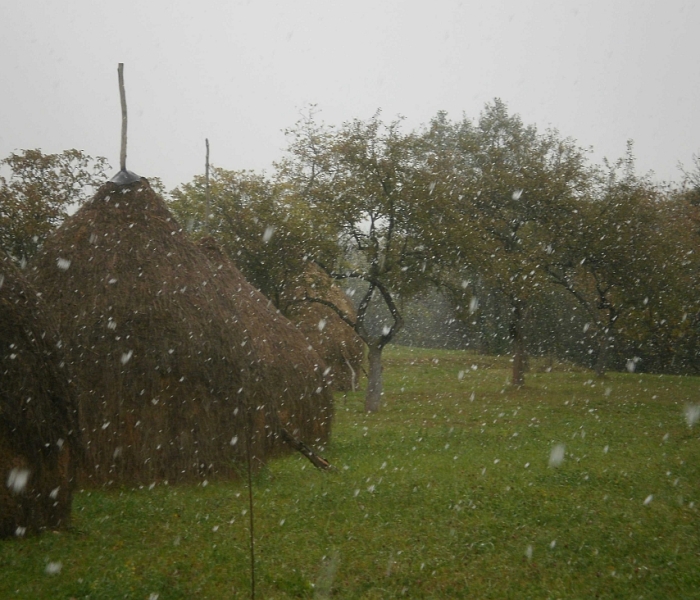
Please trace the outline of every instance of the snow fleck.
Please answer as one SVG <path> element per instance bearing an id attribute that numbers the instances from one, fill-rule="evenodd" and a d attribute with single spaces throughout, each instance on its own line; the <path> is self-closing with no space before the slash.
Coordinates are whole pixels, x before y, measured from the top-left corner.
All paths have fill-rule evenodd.
<path id="1" fill-rule="evenodd" d="M 553 549 L 556 547 L 556 540 L 553 540 L 550 544 L 550 548 Z"/>
<path id="2" fill-rule="evenodd" d="M 326 319 L 322 318 L 323 319 L 320 319 L 317 326 L 319 331 L 322 332 L 324 329 L 327 323 Z"/>
<path id="3" fill-rule="evenodd" d="M 523 189 L 517 189 L 519 190 L 515 190 L 512 195 L 512 199 L 516 201 L 520 199 L 522 195 L 523 191 Z"/>
<path id="4" fill-rule="evenodd" d="M 45 573 L 49 575 L 56 575 L 60 573 L 62 568 L 62 562 L 50 562 L 46 564 Z"/>
<path id="5" fill-rule="evenodd" d="M 609 450 L 609 446 L 607 445 L 606 445 L 603 450 L 604 453 L 607 454 Z"/>
<path id="6" fill-rule="evenodd" d="M 645 505 L 645 506 L 650 504 L 651 503 L 653 499 L 653 495 L 650 495 L 646 497 L 643 504 Z"/>
<path id="7" fill-rule="evenodd" d="M 283 526 L 285 522 L 285 519 L 284 518 L 280 520 L 279 523 L 280 526 Z"/>
<path id="8" fill-rule="evenodd" d="M 356 497 L 359 495 L 360 491 L 359 489 L 355 489 L 353 496 Z"/>
<path id="9" fill-rule="evenodd" d="M 469 306 L 469 310 L 470 314 L 472 314 L 478 310 L 479 306 L 479 301 L 477 297 L 473 297 L 470 299 Z"/>
<path id="10" fill-rule="evenodd" d="M 462 380 L 464 377 L 465 372 L 464 370 L 460 370 L 458 374 L 458 380 Z"/>
<path id="11" fill-rule="evenodd" d="M 232 446 L 234 446 L 237 444 L 238 440 L 238 436 L 236 435 L 237 436 L 233 436 L 230 442 L 231 447 Z"/>
<path id="12" fill-rule="evenodd" d="M 552 449 L 550 454 L 549 463 L 549 467 L 558 467 L 562 464 L 564 460 L 565 450 L 565 444 L 556 444 Z"/>
<path id="13" fill-rule="evenodd" d="M 24 537 L 24 536 L 26 533 L 26 527 L 18 526 L 15 531 L 15 536 L 18 537 Z"/>
<path id="14" fill-rule="evenodd" d="M 69 268 L 71 264 L 70 260 L 59 257 L 57 260 L 57 264 L 58 268 L 64 271 L 65 271 Z"/>
<path id="15" fill-rule="evenodd" d="M 55 488 L 50 492 L 50 494 L 49 495 L 51 499 L 56 500 L 58 496 L 60 488 L 60 486 Z"/>
<path id="16" fill-rule="evenodd" d="M 264 243 L 268 243 L 271 239 L 274 233 L 276 228 L 273 226 L 267 226 L 265 230 L 262 237 Z"/>
<path id="17" fill-rule="evenodd" d="M 525 555 L 529 561 L 530 560 L 532 559 L 533 550 L 532 545 L 528 545 L 525 551 Z"/>
<path id="18" fill-rule="evenodd" d="M 700 405 L 688 405 L 685 409 L 685 414 L 686 422 L 691 429 L 695 423 L 700 419 Z"/>
<path id="19" fill-rule="evenodd" d="M 390 334 L 391 328 L 388 326 L 384 326 L 382 330 L 382 335 L 386 336 Z"/>
<path id="20" fill-rule="evenodd" d="M 13 468 L 8 475 L 7 486 L 13 493 L 18 494 L 23 492 L 28 482 L 30 472 L 28 469 L 18 468 Z"/>
<path id="21" fill-rule="evenodd" d="M 121 357 L 121 364 L 124 365 L 129 362 L 133 355 L 133 350 L 129 350 L 128 352 L 122 354 Z"/>

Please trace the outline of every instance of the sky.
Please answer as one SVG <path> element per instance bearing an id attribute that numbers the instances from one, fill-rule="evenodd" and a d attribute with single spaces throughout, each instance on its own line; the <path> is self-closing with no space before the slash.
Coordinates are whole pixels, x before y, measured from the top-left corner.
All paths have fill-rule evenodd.
<path id="1" fill-rule="evenodd" d="M 205 137 L 210 140 L 212 165 L 233 170 L 271 171 L 273 162 L 282 158 L 286 144 L 284 130 L 293 126 L 314 103 L 323 122 L 337 125 L 356 118 L 368 119 L 380 108 L 386 121 L 403 116 L 407 130 L 423 125 L 442 109 L 454 119 L 477 119 L 486 103 L 498 97 L 527 124 L 554 129 L 592 151 L 592 161 L 620 158 L 632 138 L 639 172 L 654 171 L 657 180 L 680 180 L 679 162 L 690 168 L 693 155 L 700 153 L 700 3 L 695 0 L 492 0 L 488 2 L 433 0 L 429 3 L 408 0 L 180 1 L 25 0 L 0 3 L 0 77 L 0 158 L 23 149 L 40 148 L 48 154 L 75 147 L 93 156 L 106 156 L 116 173 L 118 169 L 121 122 L 117 67 L 123 61 L 129 119 L 127 169 L 148 177 L 159 176 L 169 190 L 205 171 Z"/>

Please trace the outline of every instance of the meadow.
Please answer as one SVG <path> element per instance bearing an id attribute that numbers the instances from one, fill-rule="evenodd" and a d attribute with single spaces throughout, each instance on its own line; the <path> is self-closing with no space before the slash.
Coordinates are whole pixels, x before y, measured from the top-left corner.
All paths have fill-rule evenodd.
<path id="1" fill-rule="evenodd" d="M 695 406 L 700 403 L 700 378 L 612 372 L 603 379 L 569 365 L 532 360 L 523 389 L 508 385 L 509 359 L 464 352 L 389 347 L 385 352 L 385 392 L 380 413 L 364 414 L 362 392 L 335 395 L 335 424 L 330 445 L 317 450 L 335 467 L 330 472 L 318 471 L 299 453 L 261 467 L 253 477 L 257 598 L 700 598 L 700 424 Z M 0 542 L 0 598 L 176 599 L 250 597 L 250 574 L 248 493 L 244 478 L 239 482 L 212 482 L 175 486 L 159 482 L 136 489 L 84 489 L 76 492 L 70 530 Z"/>

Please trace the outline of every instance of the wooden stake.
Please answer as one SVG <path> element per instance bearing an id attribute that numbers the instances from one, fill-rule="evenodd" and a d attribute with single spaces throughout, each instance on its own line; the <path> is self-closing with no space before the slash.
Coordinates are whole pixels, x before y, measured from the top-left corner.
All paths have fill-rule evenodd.
<path id="1" fill-rule="evenodd" d="M 127 112 L 126 99 L 123 70 L 123 63 L 118 63 L 118 74 L 120 95 L 122 118 L 121 138 L 120 161 L 120 169 L 118 173 L 109 180 L 119 186 L 131 184 L 137 182 L 141 179 L 139 175 L 126 170 L 127 123 Z"/>
<path id="2" fill-rule="evenodd" d="M 316 454 L 303 442 L 297 439 L 293 436 L 284 428 L 280 428 L 280 437 L 293 448 L 302 454 L 317 468 L 321 470 L 327 470 L 333 468 L 327 460 Z"/>
<path id="3" fill-rule="evenodd" d="M 122 118 L 121 139 L 120 164 L 120 171 L 126 171 L 126 155 L 127 133 L 127 114 L 126 97 L 124 84 L 123 67 L 124 67 L 123 63 L 118 63 L 118 73 L 120 94 Z"/>

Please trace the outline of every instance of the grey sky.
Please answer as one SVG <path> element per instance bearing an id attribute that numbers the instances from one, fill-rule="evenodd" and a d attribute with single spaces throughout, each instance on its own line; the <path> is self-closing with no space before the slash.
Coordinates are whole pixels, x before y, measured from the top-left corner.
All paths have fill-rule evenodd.
<path id="1" fill-rule="evenodd" d="M 0 98 L 0 158 L 20 149 L 41 147 L 47 153 L 72 148 L 107 157 L 116 169 L 119 161 L 120 114 L 116 64 L 124 61 L 129 113 L 128 168 L 145 176 L 160 176 L 169 189 L 204 171 L 204 137 L 211 139 L 213 164 L 230 169 L 267 169 L 282 156 L 284 128 L 292 126 L 308 103 L 316 103 L 326 123 L 369 117 L 380 107 L 386 120 L 403 114 L 409 128 L 426 122 L 439 110 L 447 110 L 453 118 L 476 118 L 486 102 L 498 96 L 527 123 L 553 127 L 595 151 L 595 158 L 622 156 L 627 138 L 633 138 L 640 171 L 653 169 L 660 179 L 679 179 L 678 161 L 689 165 L 693 153 L 700 153 L 700 42 L 700 4 L 694 0 L 587 0 L 582 2 L 522 0 L 404 2 L 391 0 L 360 1 L 165 1 L 25 0 L 0 4 L 0 71 L 3 83 Z"/>

